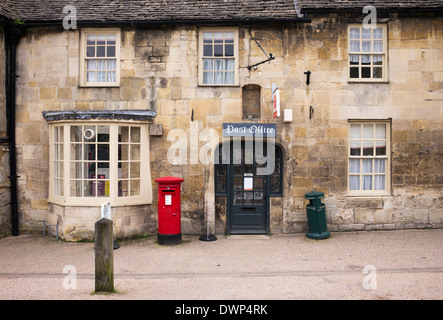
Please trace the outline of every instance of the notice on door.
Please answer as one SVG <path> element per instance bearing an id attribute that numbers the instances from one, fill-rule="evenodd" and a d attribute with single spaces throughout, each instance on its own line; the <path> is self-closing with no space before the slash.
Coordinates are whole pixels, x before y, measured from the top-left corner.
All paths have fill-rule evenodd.
<path id="1" fill-rule="evenodd" d="M 169 205 L 168 206 L 172 205 L 172 195 L 165 195 L 165 205 Z"/>
<path id="2" fill-rule="evenodd" d="M 251 173 L 245 173 L 244 176 L 244 190 L 253 190 L 253 174 Z"/>

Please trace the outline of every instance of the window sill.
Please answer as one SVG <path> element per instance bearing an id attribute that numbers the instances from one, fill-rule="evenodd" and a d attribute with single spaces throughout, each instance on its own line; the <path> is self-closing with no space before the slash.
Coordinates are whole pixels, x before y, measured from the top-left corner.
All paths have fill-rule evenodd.
<path id="1" fill-rule="evenodd" d="M 221 85 L 215 84 L 200 84 L 197 86 L 202 87 L 240 87 L 240 85 L 238 84 L 219 84 Z"/>
<path id="2" fill-rule="evenodd" d="M 389 84 L 389 80 L 352 80 L 348 79 L 347 83 L 355 83 L 372 84 Z"/>
<path id="3" fill-rule="evenodd" d="M 113 88 L 120 87 L 120 85 L 119 83 L 111 84 L 97 84 L 93 83 L 95 84 L 81 84 L 77 87 L 82 88 Z"/>

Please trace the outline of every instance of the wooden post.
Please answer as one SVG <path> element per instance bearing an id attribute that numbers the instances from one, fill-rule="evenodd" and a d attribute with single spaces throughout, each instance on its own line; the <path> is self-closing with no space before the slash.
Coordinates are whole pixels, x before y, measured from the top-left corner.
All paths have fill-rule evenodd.
<path id="1" fill-rule="evenodd" d="M 113 251 L 113 221 L 105 218 L 103 218 L 95 223 L 95 292 L 113 292 L 114 288 L 114 274 Z"/>

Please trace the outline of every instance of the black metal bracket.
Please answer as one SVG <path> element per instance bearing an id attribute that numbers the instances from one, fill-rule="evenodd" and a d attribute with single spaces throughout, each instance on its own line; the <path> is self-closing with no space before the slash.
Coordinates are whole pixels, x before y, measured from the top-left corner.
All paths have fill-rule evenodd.
<path id="1" fill-rule="evenodd" d="M 269 58 L 265 60 L 255 64 L 247 66 L 248 70 L 250 70 L 255 67 L 259 65 L 270 61 L 275 59 L 275 58 L 272 54 L 271 52 Z"/>
<path id="2" fill-rule="evenodd" d="M 258 63 L 252 65 L 248 65 L 247 68 L 249 70 L 256 67 L 261 64 L 268 62 L 275 59 L 271 52 L 268 57 L 268 55 L 264 49 L 262 47 L 258 41 L 253 36 L 251 32 L 252 27 L 249 27 L 249 34 L 251 38 L 255 41 L 257 45 L 263 52 L 267 58 L 267 59 Z"/>
<path id="3" fill-rule="evenodd" d="M 303 73 L 306 74 L 307 78 L 306 79 L 306 85 L 310 86 L 309 85 L 310 83 L 310 79 L 311 71 L 308 71 Z"/>

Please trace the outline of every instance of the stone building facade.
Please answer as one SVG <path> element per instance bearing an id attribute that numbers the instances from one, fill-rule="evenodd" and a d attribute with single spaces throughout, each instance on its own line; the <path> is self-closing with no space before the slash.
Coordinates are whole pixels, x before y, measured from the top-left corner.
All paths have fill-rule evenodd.
<path id="1" fill-rule="evenodd" d="M 292 16 L 249 19 L 247 11 L 242 19 L 209 21 L 194 17 L 175 22 L 128 23 L 124 19 L 108 24 L 104 21 L 83 23 L 80 14 L 76 29 L 63 29 L 61 6 L 58 18 L 42 15 L 39 20 L 23 24 L 26 30 L 17 47 L 17 80 L 16 117 L 19 225 L 21 233 L 38 229 L 40 219 L 59 226 L 59 234 L 64 240 L 73 241 L 93 237 L 94 224 L 100 217 L 100 204 L 110 200 L 116 235 L 122 237 L 157 233 L 157 189 L 154 179 L 165 176 L 182 177 L 182 233 L 203 234 L 208 224 L 212 233 L 261 233 L 272 234 L 305 232 L 307 228 L 305 193 L 314 190 L 324 192 L 328 227 L 332 231 L 422 228 L 441 228 L 443 224 L 442 112 L 443 86 L 443 2 L 431 2 L 438 10 L 430 12 L 420 7 L 377 9 L 377 25 L 364 30 L 362 8 L 338 8 L 331 1 L 326 12 L 310 4 L 316 1 L 299 1 L 302 15 L 292 7 Z M 235 167 L 213 164 L 222 141 L 239 140 L 223 131 L 223 124 L 274 125 L 278 168 L 267 178 L 249 172 L 246 164 L 239 165 L 239 176 Z M 2 144 L 0 164 L 1 233 L 8 235 L 8 145 Z M 242 205 L 256 209 L 263 204 L 260 228 L 243 229 L 233 212 L 238 193 Z M 99 37 L 106 33 L 107 70 L 99 68 Z M 93 76 L 96 81 L 101 71 L 112 84 L 87 85 Z M 279 91 L 280 117 L 273 117 L 275 87 Z M 88 47 L 95 52 L 95 69 L 90 67 Z M 5 113 L 3 84 L 0 89 L 0 112 Z M 1 83 L 5 80 L 5 59 L 0 59 Z M 6 136 L 6 124 L 1 122 L 0 134 Z M 285 110 L 291 110 L 292 116 L 284 120 Z M 219 60 L 224 60 L 224 67 L 214 67 Z M 294 1 L 274 1 L 293 5 Z M 4 42 L 5 32 L 3 28 L 0 39 Z M 87 141 L 86 133 L 95 136 Z"/>

